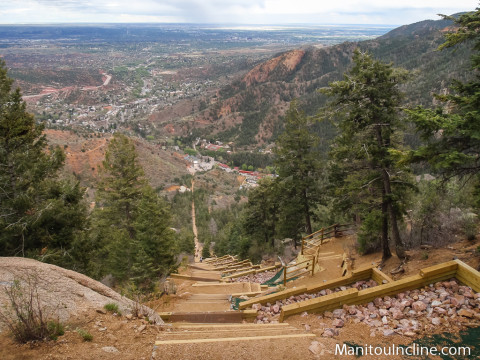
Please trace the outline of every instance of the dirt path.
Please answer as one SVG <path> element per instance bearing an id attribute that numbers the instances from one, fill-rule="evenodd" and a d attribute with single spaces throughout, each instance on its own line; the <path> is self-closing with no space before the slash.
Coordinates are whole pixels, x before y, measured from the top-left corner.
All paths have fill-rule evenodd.
<path id="1" fill-rule="evenodd" d="M 195 262 L 200 262 L 200 258 L 202 253 L 203 247 L 203 245 L 199 242 L 198 237 L 198 233 L 196 225 L 195 205 L 194 200 L 194 179 L 192 179 L 191 193 L 192 195 L 192 229 L 194 234 L 195 252 Z"/>

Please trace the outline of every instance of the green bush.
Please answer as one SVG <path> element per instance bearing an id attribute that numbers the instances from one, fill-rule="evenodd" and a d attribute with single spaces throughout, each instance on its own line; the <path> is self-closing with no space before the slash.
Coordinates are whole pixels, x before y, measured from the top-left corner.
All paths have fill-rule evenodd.
<path id="1" fill-rule="evenodd" d="M 78 334 L 82 337 L 83 341 L 88 342 L 92 341 L 93 340 L 93 336 L 86 330 L 80 328 L 76 330 Z"/>
<path id="2" fill-rule="evenodd" d="M 381 244 L 382 215 L 380 210 L 373 210 L 366 216 L 359 230 L 358 239 L 359 253 L 364 254 L 372 253 L 376 251 L 380 248 Z"/>
<path id="3" fill-rule="evenodd" d="M 49 333 L 49 338 L 52 340 L 57 340 L 59 336 L 65 335 L 64 334 L 64 327 L 60 322 L 56 321 L 49 321 L 47 324 L 47 329 Z"/>
<path id="4" fill-rule="evenodd" d="M 210 241 L 206 241 L 208 242 L 205 242 L 203 247 L 201 256 L 205 259 L 211 257 L 210 248 Z"/>
<path id="5" fill-rule="evenodd" d="M 191 148 L 185 148 L 184 151 L 186 154 L 193 156 L 197 155 L 197 151 Z"/>
<path id="6" fill-rule="evenodd" d="M 114 303 L 109 303 L 104 305 L 104 309 L 108 311 L 109 312 L 113 313 L 117 313 L 117 314 L 121 315 L 121 313 L 119 309 L 118 304 Z"/>
<path id="7" fill-rule="evenodd" d="M 465 235 L 469 241 L 471 241 L 475 240 L 478 230 L 478 228 L 476 216 L 470 215 L 466 215 L 463 220 L 463 228 Z"/>

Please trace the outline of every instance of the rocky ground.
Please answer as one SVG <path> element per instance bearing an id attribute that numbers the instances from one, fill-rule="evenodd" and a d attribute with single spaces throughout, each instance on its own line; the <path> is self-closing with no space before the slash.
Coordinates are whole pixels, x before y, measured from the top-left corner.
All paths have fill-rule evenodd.
<path id="1" fill-rule="evenodd" d="M 65 334 L 55 341 L 37 342 L 32 342 L 25 344 L 16 343 L 12 338 L 5 333 L 0 332 L 0 360 L 16 360 L 20 359 L 27 360 L 63 360 L 67 359 L 76 360 L 102 359 L 109 360 L 129 359 L 146 360 L 150 359 L 154 342 L 159 331 L 165 330 L 162 326 L 152 325 L 145 317 L 139 318 L 128 315 L 120 315 L 109 313 L 103 313 L 101 308 L 95 310 L 90 310 L 69 319 L 65 326 Z M 90 334 L 92 339 L 87 342 L 81 334 Z"/>
<path id="2" fill-rule="evenodd" d="M 306 300 L 320 297 L 351 288 L 356 288 L 362 290 L 379 285 L 373 280 L 369 280 L 367 281 L 359 281 L 347 286 L 342 286 L 332 289 L 325 289 L 313 294 L 309 294 L 305 293 L 300 295 L 292 296 L 286 299 L 277 301 L 274 305 L 267 303 L 264 307 L 260 304 L 255 304 L 251 307 L 259 312 L 255 321 L 257 323 L 272 323 L 278 322 L 281 310 L 283 306 Z"/>
<path id="3" fill-rule="evenodd" d="M 275 271 L 266 271 L 268 272 L 264 272 L 256 274 L 251 274 L 236 278 L 231 279 L 231 282 L 246 282 L 259 283 L 261 284 L 269 280 L 275 276 L 277 272 Z"/>
<path id="4" fill-rule="evenodd" d="M 344 327 L 347 321 L 358 323 L 362 322 L 370 327 L 370 336 L 375 337 L 379 332 L 386 336 L 397 334 L 412 337 L 418 334 L 433 332 L 438 326 L 446 329 L 459 328 L 463 326 L 480 326 L 480 293 L 474 293 L 470 287 L 459 285 L 456 279 L 448 281 L 435 283 L 420 289 L 400 293 L 393 297 L 386 296 L 382 298 L 377 298 L 372 302 L 365 305 L 353 306 L 344 305 L 343 309 L 338 309 L 331 312 L 324 312 L 323 318 L 332 319 L 332 327 L 325 329 L 323 336 L 330 337 L 337 335 L 340 328 Z"/>

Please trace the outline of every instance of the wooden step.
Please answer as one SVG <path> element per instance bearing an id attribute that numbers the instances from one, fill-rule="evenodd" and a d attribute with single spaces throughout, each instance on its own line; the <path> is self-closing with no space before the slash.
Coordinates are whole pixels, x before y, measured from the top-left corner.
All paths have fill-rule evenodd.
<path id="1" fill-rule="evenodd" d="M 214 282 L 218 282 L 220 278 L 220 275 L 218 278 L 204 277 L 196 276 L 192 276 L 176 274 L 170 274 L 170 278 L 174 279 L 190 281 L 195 281 Z"/>
<path id="2" fill-rule="evenodd" d="M 251 291 L 254 292 L 261 292 L 262 290 L 261 285 L 258 283 L 251 283 Z"/>
<path id="3" fill-rule="evenodd" d="M 261 328 L 276 328 L 280 327 L 282 328 L 291 326 L 287 323 L 262 324 L 246 323 L 225 323 L 221 324 L 201 323 L 174 323 L 170 325 L 174 328 L 183 329 L 198 329 L 202 328 L 207 329 L 213 328 L 214 329 L 222 328 L 229 329 L 240 329 Z"/>
<path id="4" fill-rule="evenodd" d="M 181 340 L 202 339 L 225 338 L 247 337 L 268 336 L 276 336 L 298 334 L 304 334 L 305 332 L 299 329 L 292 327 L 286 327 L 284 328 L 279 327 L 275 328 L 265 328 L 235 329 L 207 329 L 201 330 L 179 329 L 176 331 L 166 332 L 162 332 L 156 340 Z"/>
<path id="5" fill-rule="evenodd" d="M 227 294 L 193 294 L 189 296 L 187 300 L 229 300 L 230 296 Z"/>
<path id="6" fill-rule="evenodd" d="M 155 346 L 178 344 L 184 344 L 207 343 L 230 342 L 252 341 L 267 340 L 281 340 L 293 338 L 301 338 L 316 337 L 316 335 L 308 333 L 306 334 L 294 334 L 278 335 L 256 336 L 242 337 L 222 338 L 200 339 L 174 340 L 155 341 Z"/>
<path id="7" fill-rule="evenodd" d="M 236 311 L 232 310 L 216 311 L 210 311 L 193 312 L 185 312 L 179 311 L 158 313 L 163 320 L 171 322 L 179 322 L 202 323 L 241 323 L 245 319 L 253 317 L 256 317 L 257 313 L 255 310 L 250 310 Z"/>
<path id="8" fill-rule="evenodd" d="M 329 256 L 320 257 L 319 256 L 318 261 L 323 260 L 327 260 L 338 259 L 343 257 L 343 255 L 331 255 Z"/>

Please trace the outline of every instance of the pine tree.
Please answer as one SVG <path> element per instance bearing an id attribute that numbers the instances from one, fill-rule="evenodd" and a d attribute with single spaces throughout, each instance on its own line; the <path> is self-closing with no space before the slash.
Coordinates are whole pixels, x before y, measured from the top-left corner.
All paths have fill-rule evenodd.
<path id="1" fill-rule="evenodd" d="M 121 229 L 125 229 L 131 238 L 135 238 L 134 220 L 136 207 L 141 198 L 143 188 L 146 184 L 143 170 L 138 163 L 137 156 L 133 143 L 124 135 L 116 133 L 110 143 L 106 152 L 102 170 L 102 178 L 98 186 L 97 193 L 97 200 L 103 206 L 102 217 L 109 220 L 111 226 Z"/>
<path id="2" fill-rule="evenodd" d="M 301 232 L 312 233 L 312 219 L 313 211 L 320 200 L 320 196 L 317 181 L 319 177 L 320 161 L 320 155 L 318 149 L 319 138 L 311 131 L 311 121 L 305 114 L 298 110 L 296 102 L 292 101 L 286 115 L 284 132 L 279 136 L 274 150 L 276 170 L 278 174 L 278 183 L 282 193 L 281 204 L 283 215 L 281 222 L 283 235 L 298 239 Z"/>
<path id="3" fill-rule="evenodd" d="M 134 226 L 137 240 L 142 244 L 143 251 L 152 261 L 153 267 L 157 275 L 162 275 L 167 274 L 174 269 L 176 260 L 175 258 L 176 254 L 175 234 L 171 227 L 171 216 L 169 206 L 163 199 L 158 196 L 150 186 L 145 186 L 142 192 L 142 196 L 137 209 L 137 215 Z"/>
<path id="4" fill-rule="evenodd" d="M 454 32 L 447 33 L 445 42 L 439 49 L 452 47 L 465 42 L 472 42 L 475 53 L 472 57 L 472 66 L 473 80 L 465 83 L 454 81 L 450 94 L 434 96 L 444 104 L 444 106 L 433 110 L 420 107 L 408 112 L 422 138 L 424 144 L 410 154 L 410 160 L 415 162 L 424 161 L 428 162 L 432 168 L 447 177 L 479 175 L 480 171 L 480 77 L 478 71 L 480 67 L 480 57 L 478 53 L 480 49 L 480 7 L 474 12 L 461 15 L 457 18 L 447 16 L 443 17 L 454 21 L 458 27 Z"/>
<path id="5" fill-rule="evenodd" d="M 132 280 L 138 288 L 148 289 L 154 282 L 155 278 L 168 273 L 174 268 L 177 248 L 175 241 L 175 234 L 170 228 L 171 219 L 170 210 L 165 202 L 154 191 L 145 179 L 143 170 L 138 163 L 135 148 L 132 142 L 124 135 L 117 133 L 109 144 L 103 164 L 102 176 L 97 193 L 97 207 L 92 215 L 93 221 L 92 237 L 96 239 L 101 257 L 97 257 L 94 262 L 102 265 L 98 271 L 97 278 L 110 272 L 121 284 Z"/>
<path id="6" fill-rule="evenodd" d="M 332 154 L 337 167 L 344 176 L 341 191 L 345 194 L 356 195 L 355 201 L 374 208 L 381 207 L 382 219 L 382 240 L 384 252 L 384 259 L 389 256 L 387 225 L 395 244 L 397 256 L 402 259 L 406 257 L 403 243 L 398 228 L 398 217 L 402 209 L 401 189 L 409 185 L 403 174 L 409 169 L 401 169 L 397 167 L 392 154 L 401 147 L 396 137 L 401 127 L 399 108 L 402 95 L 398 87 L 407 77 L 407 72 L 375 60 L 369 55 L 356 50 L 353 59 L 354 64 L 352 69 L 344 75 L 344 80 L 331 83 L 323 92 L 333 97 L 331 104 L 340 132 L 333 146 Z"/>
<path id="7" fill-rule="evenodd" d="M 12 90 L 13 81 L 7 75 L 7 71 L 4 61 L 0 59 L 0 256 L 19 255 L 39 256 L 43 250 L 43 260 L 70 263 L 68 253 L 76 235 L 84 226 L 86 219 L 86 207 L 82 200 L 83 192 L 79 185 L 58 178 L 58 171 L 63 165 L 65 155 L 59 147 L 49 148 L 43 131 L 44 127 L 36 123 L 34 117 L 26 111 L 26 106 L 19 89 Z"/>
<path id="8" fill-rule="evenodd" d="M 259 186 L 252 189 L 248 194 L 248 202 L 245 207 L 244 211 L 245 215 L 243 224 L 246 234 L 253 237 L 258 241 L 273 246 L 276 233 L 279 213 L 279 201 L 280 195 L 278 191 L 278 183 L 270 178 L 266 178 L 259 182 Z"/>

